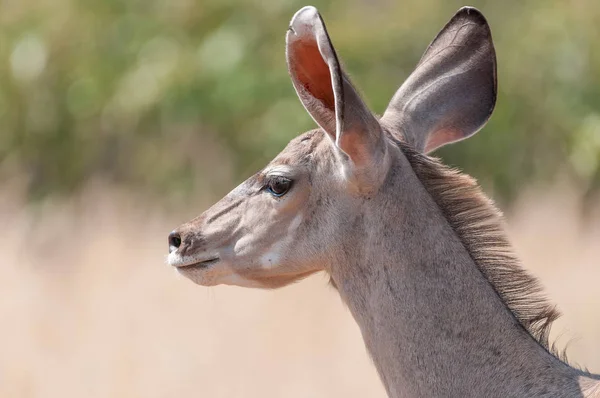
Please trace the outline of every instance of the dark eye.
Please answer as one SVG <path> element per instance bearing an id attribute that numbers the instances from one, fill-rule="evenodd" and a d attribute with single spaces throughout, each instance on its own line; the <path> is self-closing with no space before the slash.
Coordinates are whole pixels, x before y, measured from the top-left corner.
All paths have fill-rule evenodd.
<path id="1" fill-rule="evenodd" d="M 266 188 L 273 196 L 280 197 L 286 194 L 289 190 L 291 188 L 292 182 L 291 180 L 283 177 L 275 177 L 270 180 Z"/>

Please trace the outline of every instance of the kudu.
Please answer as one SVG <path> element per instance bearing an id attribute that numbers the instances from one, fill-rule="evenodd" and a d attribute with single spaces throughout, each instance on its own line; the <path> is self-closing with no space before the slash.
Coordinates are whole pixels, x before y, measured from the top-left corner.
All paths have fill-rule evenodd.
<path id="1" fill-rule="evenodd" d="M 381 118 L 369 111 L 343 71 L 320 14 L 314 7 L 304 7 L 294 15 L 286 36 L 287 63 L 293 85 L 303 105 L 320 128 L 297 137 L 264 169 L 248 179 L 206 212 L 170 233 L 168 262 L 189 279 L 203 286 L 222 284 L 275 289 L 324 269 L 359 325 L 365 342 L 390 397 L 600 397 L 600 377 L 569 366 L 548 346 L 548 329 L 558 313 L 544 298 L 537 281 L 522 268 L 510 249 L 498 211 L 471 178 L 426 155 L 440 146 L 464 139 L 476 133 L 489 119 L 496 101 L 496 59 L 489 26 L 480 11 L 467 7 L 460 9 L 430 44 L 413 73 L 398 90 Z"/>

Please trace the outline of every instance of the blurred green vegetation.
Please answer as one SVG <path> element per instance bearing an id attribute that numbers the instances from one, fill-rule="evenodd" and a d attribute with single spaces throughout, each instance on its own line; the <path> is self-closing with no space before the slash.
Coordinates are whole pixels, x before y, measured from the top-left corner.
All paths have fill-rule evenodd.
<path id="1" fill-rule="evenodd" d="M 287 75 L 284 53 L 284 38 L 289 18 L 306 2 L 297 0 L 268 1 L 262 0 L 24 0 L 0 2 L 0 181 L 15 177 L 26 179 L 31 199 L 54 193 L 69 193 L 94 175 L 167 197 L 189 197 L 207 190 L 220 194 L 231 188 L 232 179 L 239 181 L 264 165 L 295 135 L 314 126 L 297 99 Z M 534 181 L 550 181 L 564 168 L 588 190 L 600 185 L 600 2 L 596 0 L 490 1 L 472 1 L 486 15 L 492 27 L 499 63 L 499 96 L 496 111 L 486 128 L 472 139 L 438 151 L 438 156 L 478 177 L 499 199 L 511 199 L 520 188 Z M 381 114 L 393 93 L 411 71 L 430 41 L 463 2 L 442 0 L 370 1 L 319 0 L 312 3 L 321 10 L 341 59 L 373 110 Z"/>

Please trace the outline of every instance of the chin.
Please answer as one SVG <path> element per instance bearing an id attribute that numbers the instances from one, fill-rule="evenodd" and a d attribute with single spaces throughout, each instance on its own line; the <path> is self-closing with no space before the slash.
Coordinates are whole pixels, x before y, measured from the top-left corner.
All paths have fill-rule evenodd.
<path id="1" fill-rule="evenodd" d="M 208 287 L 222 285 L 234 286 L 252 288 L 270 288 L 257 280 L 246 278 L 235 272 L 228 269 L 210 268 L 192 268 L 184 267 L 182 268 L 177 268 L 178 273 L 189 279 L 198 285 Z"/>
<path id="2" fill-rule="evenodd" d="M 205 270 L 200 269 L 196 268 L 176 268 L 177 272 L 198 285 L 207 287 L 214 286 L 220 284 L 219 282 L 212 273 Z"/>

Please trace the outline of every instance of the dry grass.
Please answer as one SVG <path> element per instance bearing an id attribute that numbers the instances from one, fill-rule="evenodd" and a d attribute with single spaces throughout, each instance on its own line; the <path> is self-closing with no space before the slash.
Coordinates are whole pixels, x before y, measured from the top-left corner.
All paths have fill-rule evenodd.
<path id="1" fill-rule="evenodd" d="M 130 195 L 96 187 L 69 201 L 26 207 L 15 197 L 0 196 L 0 216 L 4 233 L 0 242 L 2 257 L 0 265 L 0 397 L 275 397 L 384 397 L 384 392 L 366 354 L 357 327 L 324 277 L 318 276 L 288 288 L 273 292 L 224 287 L 208 289 L 195 286 L 163 265 L 168 231 L 191 215 L 160 209 Z M 542 279 L 550 296 L 565 313 L 554 332 L 562 332 L 561 344 L 571 341 L 569 352 L 572 360 L 600 372 L 600 266 L 600 215 L 581 221 L 574 197 L 546 193 L 525 196 L 508 218 L 513 241 L 527 266 Z"/>

